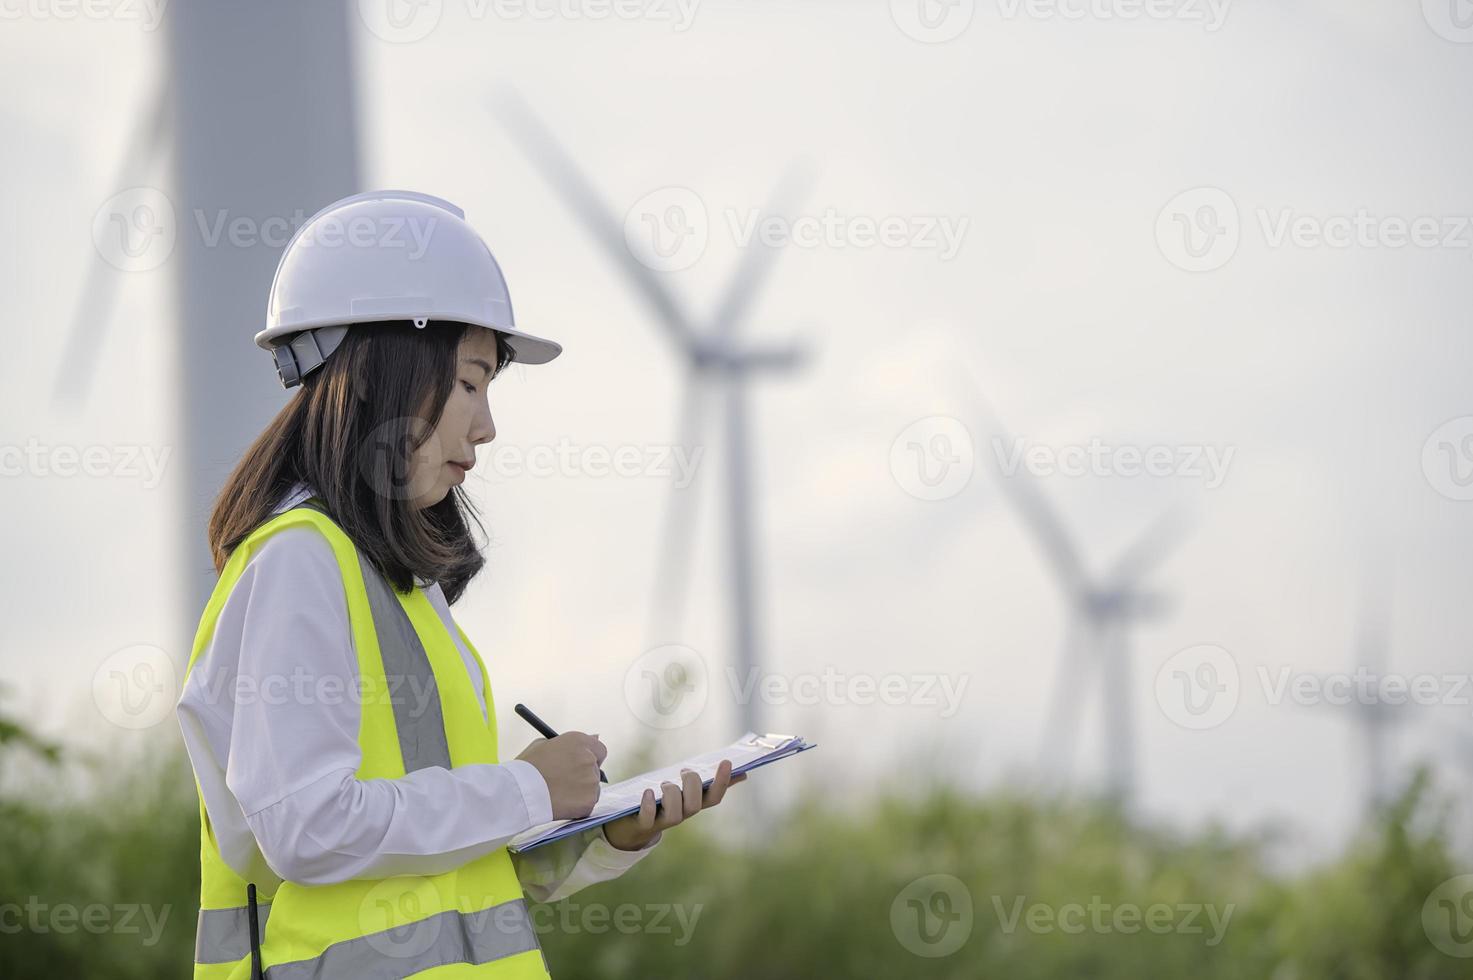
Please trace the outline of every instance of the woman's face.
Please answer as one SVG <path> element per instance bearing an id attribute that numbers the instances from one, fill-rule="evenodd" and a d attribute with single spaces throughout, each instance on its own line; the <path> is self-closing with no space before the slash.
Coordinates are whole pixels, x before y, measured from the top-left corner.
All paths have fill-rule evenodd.
<path id="1" fill-rule="evenodd" d="M 497 342 L 493 330 L 469 325 L 459 345 L 457 353 L 456 376 L 437 425 L 427 440 L 413 452 L 410 462 L 409 486 L 423 491 L 411 498 L 411 506 L 417 510 L 436 505 L 455 487 L 464 481 L 466 473 L 475 463 L 476 447 L 492 441 L 496 433 L 489 406 L 488 387 L 497 362 Z"/>

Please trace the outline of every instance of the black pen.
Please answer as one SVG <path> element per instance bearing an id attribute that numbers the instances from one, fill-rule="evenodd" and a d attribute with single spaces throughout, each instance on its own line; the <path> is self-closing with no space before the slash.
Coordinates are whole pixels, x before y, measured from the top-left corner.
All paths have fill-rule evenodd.
<path id="1" fill-rule="evenodd" d="M 523 704 L 519 703 L 514 706 L 514 711 L 536 729 L 540 734 L 549 739 L 558 737 L 558 733 L 549 726 Z M 608 783 L 608 779 L 600 767 L 599 776 L 601 782 Z"/>

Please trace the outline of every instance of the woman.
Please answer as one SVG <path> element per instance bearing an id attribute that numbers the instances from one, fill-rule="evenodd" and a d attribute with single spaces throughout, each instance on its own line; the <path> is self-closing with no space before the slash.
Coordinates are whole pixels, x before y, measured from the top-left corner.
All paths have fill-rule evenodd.
<path id="1" fill-rule="evenodd" d="M 178 713 L 200 794 L 202 886 L 194 977 L 277 980 L 421 976 L 546 978 L 547 970 L 522 892 L 547 903 L 624 872 L 659 842 L 662 831 L 719 802 L 732 779 L 726 762 L 706 790 L 693 772 L 663 786 L 662 807 L 648 791 L 638 813 L 515 857 L 504 847 L 514 835 L 544 822 L 587 815 L 596 801 L 605 747 L 596 735 L 573 732 L 532 742 L 514 760 L 500 762 L 494 705 L 485 664 L 449 611 L 484 564 L 468 524 L 476 519 L 460 487 L 479 447 L 495 439 L 488 385 L 508 362 L 544 363 L 560 353 L 559 345 L 516 330 L 503 276 L 489 250 L 453 204 L 412 192 L 384 191 L 346 197 L 304 223 L 282 255 L 258 343 L 273 353 L 282 385 L 302 388 L 249 448 L 215 502 L 207 530 L 220 580 L 199 624 Z"/>

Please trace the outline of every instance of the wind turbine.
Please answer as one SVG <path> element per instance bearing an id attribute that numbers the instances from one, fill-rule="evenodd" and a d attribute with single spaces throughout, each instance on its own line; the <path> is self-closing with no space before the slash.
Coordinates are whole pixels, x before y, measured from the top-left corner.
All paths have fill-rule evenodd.
<path id="1" fill-rule="evenodd" d="M 175 369 L 170 388 L 182 451 L 175 456 L 186 469 L 174 555 L 183 626 L 171 649 L 187 643 L 216 579 L 203 532 L 210 501 L 238 456 L 285 399 L 269 362 L 251 340 L 262 325 L 267 292 L 281 248 L 260 240 L 247 248 L 205 238 L 199 225 L 216 217 L 283 220 L 358 190 L 357 93 L 349 35 L 350 11 L 342 0 L 313 3 L 265 0 L 249 4 L 209 3 L 171 5 L 167 14 L 167 64 L 130 137 L 113 190 L 145 187 L 167 199 L 174 211 L 176 241 L 167 261 L 176 295 L 174 330 Z M 77 405 L 87 397 L 100 355 L 110 297 L 128 274 L 108 267 L 94 255 L 53 390 L 53 403 Z M 158 344 L 157 339 L 126 337 L 127 342 Z M 139 214 L 122 215 L 122 232 Z"/>
<path id="2" fill-rule="evenodd" d="M 707 409 L 706 388 L 719 385 L 723 401 L 729 577 L 733 659 L 744 683 L 760 670 L 760 630 L 752 487 L 748 386 L 757 374 L 789 374 L 807 361 L 807 350 L 796 343 L 765 347 L 739 342 L 739 330 L 772 268 L 772 250 L 755 244 L 747 248 L 726 291 L 702 329 L 670 288 L 627 247 L 622 221 L 554 136 L 514 90 L 504 89 L 492 105 L 507 129 L 551 183 L 652 312 L 685 368 L 679 415 L 682 446 L 690 447 L 703 431 Z M 673 609 L 677 627 L 684 597 L 695 500 L 672 485 L 664 517 L 651 629 Z M 781 209 L 792 207 L 806 178 L 797 171 L 784 180 L 774 197 Z M 756 696 L 741 703 L 743 729 L 762 733 Z"/>
<path id="3" fill-rule="evenodd" d="M 1091 672 L 1099 668 L 1103 708 L 1103 741 L 1107 794 L 1119 804 L 1127 804 L 1134 791 L 1137 771 L 1133 721 L 1131 661 L 1128 634 L 1131 625 L 1162 616 L 1170 606 L 1164 594 L 1147 589 L 1146 580 L 1174 549 L 1187 527 L 1180 511 L 1170 510 L 1148 526 L 1105 572 L 1093 576 L 1087 569 L 1072 536 L 1027 469 L 1020 467 L 1013 475 L 999 474 L 1002 491 L 1035 539 L 1069 607 L 1065 638 L 1043 734 L 1039 768 L 1072 754 L 1080 707 L 1070 703 L 1084 693 Z M 983 412 L 985 427 L 1006 444 L 1013 442 L 986 400 L 984 388 L 967 367 L 968 381 Z"/>
<path id="4" fill-rule="evenodd" d="M 1362 742 L 1364 754 L 1364 780 L 1367 810 L 1373 814 L 1389 803 L 1394 791 L 1389 778 L 1390 741 L 1394 727 L 1409 720 L 1408 703 L 1391 703 L 1383 698 L 1383 683 L 1388 665 L 1390 586 L 1392 571 L 1383 551 L 1368 557 L 1359 607 L 1359 621 L 1353 643 L 1354 662 L 1357 667 L 1364 667 L 1369 677 L 1375 678 L 1376 694 L 1368 702 L 1355 694 L 1349 705 Z"/>

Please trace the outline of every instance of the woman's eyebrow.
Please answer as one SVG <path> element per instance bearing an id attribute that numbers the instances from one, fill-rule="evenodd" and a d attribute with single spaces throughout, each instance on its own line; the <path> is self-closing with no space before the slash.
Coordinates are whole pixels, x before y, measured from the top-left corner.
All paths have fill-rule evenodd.
<path id="1" fill-rule="evenodd" d="M 489 379 L 493 373 L 491 365 L 486 360 L 476 357 L 471 357 L 467 358 L 462 358 L 462 362 L 472 364 L 480 367 L 484 370 L 485 379 Z"/>

